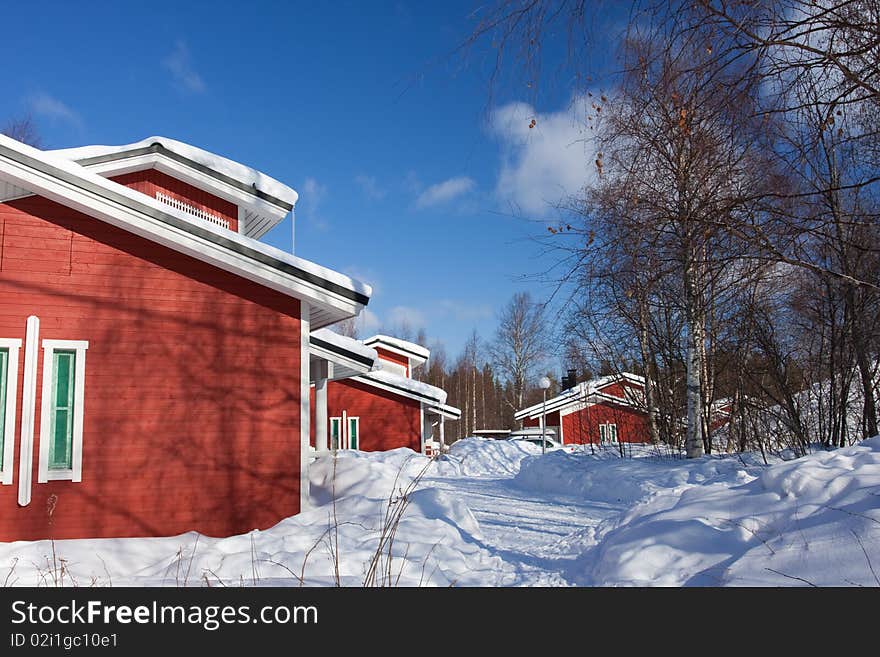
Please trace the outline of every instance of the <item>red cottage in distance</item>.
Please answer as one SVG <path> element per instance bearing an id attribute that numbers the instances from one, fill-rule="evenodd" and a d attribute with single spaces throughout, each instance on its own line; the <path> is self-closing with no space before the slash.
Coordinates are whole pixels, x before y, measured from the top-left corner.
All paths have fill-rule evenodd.
<path id="1" fill-rule="evenodd" d="M 446 391 L 411 378 L 413 371 L 424 364 L 430 356 L 429 350 L 414 343 L 385 335 L 378 335 L 359 341 L 343 337 L 323 329 L 312 335 L 313 350 L 323 346 L 315 342 L 335 343 L 338 349 L 346 348 L 351 352 L 360 351 L 364 358 L 372 358 L 374 364 L 370 371 L 354 375 L 344 370 L 339 377 L 334 376 L 334 366 L 320 370 L 313 395 L 315 421 L 313 435 L 313 444 L 317 452 L 339 449 L 355 449 L 374 451 L 406 447 L 429 456 L 443 450 L 445 439 L 445 420 L 458 420 L 462 414 L 459 409 L 446 405 Z"/>
<path id="2" fill-rule="evenodd" d="M 647 443 L 651 441 L 644 397 L 644 377 L 629 373 L 622 373 L 603 377 L 580 383 L 547 401 L 518 411 L 514 417 L 526 427 L 540 427 L 542 413 L 546 412 L 546 427 L 554 430 L 559 440 L 564 444 L 588 444 Z"/>
<path id="3" fill-rule="evenodd" d="M 308 498 L 309 396 L 312 331 L 358 314 L 369 301 L 371 288 L 343 275 L 255 241 L 294 209 L 297 192 L 260 172 L 186 144 L 158 136 L 120 147 L 100 146 L 45 152 L 0 135 L 0 541 L 64 538 L 171 535 L 192 530 L 219 537 L 268 527 L 301 510 Z M 354 362 L 349 373 L 369 372 L 373 364 Z"/>

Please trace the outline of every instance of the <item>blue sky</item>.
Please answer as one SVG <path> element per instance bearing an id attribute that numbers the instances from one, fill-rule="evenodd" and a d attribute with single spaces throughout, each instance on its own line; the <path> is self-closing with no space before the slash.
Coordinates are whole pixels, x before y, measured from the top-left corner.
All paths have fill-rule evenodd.
<path id="1" fill-rule="evenodd" d="M 252 166 L 294 187 L 301 195 L 296 211 L 296 255 L 360 278 L 375 287 L 363 330 L 393 328 L 404 320 L 444 343 L 450 355 L 456 355 L 473 329 L 488 339 L 495 329 L 497 312 L 515 291 L 528 290 L 542 298 L 553 286 L 523 279 L 546 269 L 547 261 L 531 237 L 545 233 L 539 221 L 553 218 L 552 204 L 589 177 L 573 88 L 563 77 L 544 85 L 538 102 L 526 82 L 513 75 L 490 91 L 493 58 L 486 42 L 464 59 L 450 55 L 472 28 L 475 2 L 412 3 L 152 2 L 34 2 L 4 6 L 5 33 L 0 45 L 0 60 L 6 62 L 0 123 L 30 111 L 48 147 L 129 143 L 154 134 L 176 138 Z M 288 219 L 263 239 L 288 251 L 291 247 L 291 225 Z"/>

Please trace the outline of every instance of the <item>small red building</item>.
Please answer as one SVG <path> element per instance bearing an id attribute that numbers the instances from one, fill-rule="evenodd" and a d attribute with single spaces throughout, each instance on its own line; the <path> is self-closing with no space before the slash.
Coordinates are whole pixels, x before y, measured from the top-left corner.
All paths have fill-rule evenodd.
<path id="1" fill-rule="evenodd" d="M 628 373 L 603 377 L 580 383 L 551 399 L 519 411 L 515 415 L 515 419 L 521 421 L 525 427 L 540 426 L 542 417 L 546 417 L 546 426 L 553 429 L 563 444 L 640 443 L 650 442 L 650 435 L 644 397 L 644 377 Z"/>
<path id="2" fill-rule="evenodd" d="M 255 241 L 293 209 L 297 192 L 260 172 L 174 140 L 157 137 L 123 147 L 95 147 L 45 153 L 0 135 L 0 541 L 58 538 L 174 535 L 191 529 L 218 537 L 268 527 L 299 511 L 307 499 L 311 331 L 356 315 L 369 302 L 370 288 L 348 277 Z M 368 372 L 373 365 L 354 362 L 352 372 Z"/>
<path id="3" fill-rule="evenodd" d="M 321 330 L 312 335 L 313 348 L 335 349 L 337 354 L 345 348 L 352 355 L 360 351 L 363 360 L 372 359 L 370 371 L 355 372 L 349 369 L 338 372 L 339 364 L 320 365 L 318 376 L 313 375 L 315 390 L 313 397 L 315 423 L 312 438 L 316 451 L 351 449 L 374 451 L 406 447 L 429 456 L 443 448 L 445 419 L 460 419 L 460 410 L 446 405 L 446 391 L 411 378 L 413 371 L 424 364 L 430 356 L 429 350 L 417 344 L 384 335 L 377 335 L 362 341 L 342 337 L 328 330 Z"/>

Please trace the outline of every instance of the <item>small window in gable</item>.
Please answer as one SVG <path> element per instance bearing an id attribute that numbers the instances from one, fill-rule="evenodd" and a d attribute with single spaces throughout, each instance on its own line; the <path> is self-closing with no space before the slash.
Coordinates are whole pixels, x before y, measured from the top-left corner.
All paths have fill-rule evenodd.
<path id="1" fill-rule="evenodd" d="M 162 192 L 156 191 L 156 198 L 166 204 L 174 208 L 182 211 L 208 222 L 230 230 L 230 222 L 226 219 L 206 211 Z"/>
<path id="2" fill-rule="evenodd" d="M 44 483 L 50 480 L 62 480 L 81 481 L 83 415 L 84 411 L 85 357 L 88 343 L 83 341 L 43 340 L 44 353 L 39 472 L 38 482 Z"/>

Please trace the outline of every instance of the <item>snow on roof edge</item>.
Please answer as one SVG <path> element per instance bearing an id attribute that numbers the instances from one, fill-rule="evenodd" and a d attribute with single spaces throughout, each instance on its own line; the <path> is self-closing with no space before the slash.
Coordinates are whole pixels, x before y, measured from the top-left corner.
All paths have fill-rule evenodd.
<path id="1" fill-rule="evenodd" d="M 566 401 L 573 403 L 586 398 L 599 392 L 599 388 L 603 387 L 621 380 L 627 379 L 639 383 L 644 383 L 644 377 L 628 372 L 608 375 L 582 382 L 571 388 L 562 392 L 553 398 L 547 399 L 546 404 L 551 405 L 567 397 L 572 398 Z M 538 403 L 515 412 L 515 419 L 520 419 L 540 410 L 544 403 Z"/>
<path id="2" fill-rule="evenodd" d="M 384 370 L 380 369 L 360 376 L 360 378 L 371 380 L 400 388 L 413 393 L 433 399 L 441 404 L 445 405 L 447 397 L 446 391 L 431 385 Z"/>
<path id="3" fill-rule="evenodd" d="M 378 354 L 375 350 L 364 345 L 361 341 L 344 336 L 328 328 L 321 328 L 311 332 L 311 335 L 321 340 L 328 342 L 341 349 L 353 352 L 365 358 L 371 359 L 374 363 L 373 367 L 377 367 Z"/>
<path id="4" fill-rule="evenodd" d="M 26 155 L 45 162 L 72 175 L 80 177 L 96 185 L 108 188 L 118 194 L 165 214 L 190 220 L 190 216 L 160 201 L 92 172 L 66 157 L 57 155 L 57 151 L 44 151 L 25 144 L 0 133 L 0 144 L 4 144 Z M 259 241 L 208 223 L 198 226 L 203 230 L 208 230 L 224 238 L 276 259 L 368 297 L 372 296 L 372 286 L 335 271 L 276 248 Z"/>
<path id="5" fill-rule="evenodd" d="M 377 334 L 363 340 L 364 344 L 375 342 L 385 343 L 386 345 L 410 352 L 418 356 L 428 360 L 430 356 L 430 351 L 426 348 L 415 343 L 391 336 L 383 334 Z"/>
<path id="6" fill-rule="evenodd" d="M 92 145 L 44 151 L 72 161 L 120 153 L 131 150 L 148 147 L 158 143 L 168 150 L 215 170 L 248 185 L 295 206 L 299 195 L 295 190 L 275 179 L 251 167 L 192 145 L 162 136 L 152 136 L 137 142 L 117 146 L 109 145 Z"/>

